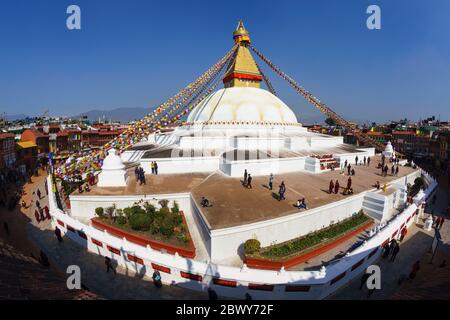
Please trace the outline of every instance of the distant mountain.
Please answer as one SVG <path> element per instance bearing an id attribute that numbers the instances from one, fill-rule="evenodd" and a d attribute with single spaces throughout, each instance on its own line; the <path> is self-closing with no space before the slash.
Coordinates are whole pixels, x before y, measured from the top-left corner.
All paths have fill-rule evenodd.
<path id="1" fill-rule="evenodd" d="M 85 116 L 92 121 L 96 121 L 100 119 L 102 120 L 106 120 L 119 121 L 125 123 L 131 121 L 140 119 L 152 111 L 152 108 L 135 108 L 129 107 L 131 108 L 120 108 L 109 110 L 93 110 L 82 113 L 73 117 L 74 118 L 79 118 Z"/>
<path id="2" fill-rule="evenodd" d="M 30 116 L 23 114 L 16 114 L 12 115 L 6 115 L 6 120 L 9 121 L 13 121 L 25 119 Z"/>

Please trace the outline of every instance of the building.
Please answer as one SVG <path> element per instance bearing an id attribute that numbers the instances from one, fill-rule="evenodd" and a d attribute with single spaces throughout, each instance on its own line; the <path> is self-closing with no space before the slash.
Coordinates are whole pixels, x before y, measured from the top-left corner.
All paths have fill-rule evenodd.
<path id="1" fill-rule="evenodd" d="M 27 129 L 21 134 L 21 138 L 20 141 L 25 142 L 25 141 L 29 141 L 36 145 L 38 154 L 38 159 L 42 159 L 47 157 L 47 156 L 50 151 L 49 136 L 40 131 L 36 129 Z"/>
<path id="2" fill-rule="evenodd" d="M 22 172 L 33 172 L 36 170 L 38 162 L 38 147 L 34 142 L 30 141 L 18 141 L 17 144 L 17 148 L 18 162 L 19 166 L 22 166 Z"/>
<path id="3" fill-rule="evenodd" d="M 0 169 L 5 168 L 9 168 L 13 166 L 16 162 L 17 157 L 16 156 L 15 139 L 15 135 L 11 133 L 0 133 Z"/>

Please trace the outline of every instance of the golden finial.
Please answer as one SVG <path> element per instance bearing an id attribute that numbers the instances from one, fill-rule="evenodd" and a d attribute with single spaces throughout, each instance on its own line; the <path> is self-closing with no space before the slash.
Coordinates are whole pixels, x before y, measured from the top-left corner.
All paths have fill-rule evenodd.
<path id="1" fill-rule="evenodd" d="M 235 41 L 235 43 L 244 44 L 249 44 L 250 42 L 250 37 L 248 32 L 245 28 L 242 19 L 238 22 L 238 25 L 236 29 L 233 33 L 233 37 Z"/>

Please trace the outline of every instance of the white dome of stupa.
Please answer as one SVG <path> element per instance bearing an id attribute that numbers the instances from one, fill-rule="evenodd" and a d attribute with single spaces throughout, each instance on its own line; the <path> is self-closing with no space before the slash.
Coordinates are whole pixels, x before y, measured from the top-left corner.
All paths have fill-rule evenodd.
<path id="1" fill-rule="evenodd" d="M 385 148 L 385 152 L 389 152 L 392 153 L 393 151 L 393 147 L 391 143 L 391 141 L 388 141 L 386 146 Z"/>
<path id="2" fill-rule="evenodd" d="M 187 120 L 188 123 L 220 122 L 233 123 L 240 123 L 249 121 L 274 123 L 297 124 L 297 118 L 291 109 L 282 101 L 277 97 L 268 91 L 263 89 L 252 87 L 229 87 L 214 92 L 193 109 Z"/>
<path id="3" fill-rule="evenodd" d="M 108 151 L 108 155 L 107 156 L 103 161 L 102 170 L 121 170 L 125 169 L 125 166 L 120 156 L 121 155 L 116 154 L 116 149 L 113 148 Z"/>

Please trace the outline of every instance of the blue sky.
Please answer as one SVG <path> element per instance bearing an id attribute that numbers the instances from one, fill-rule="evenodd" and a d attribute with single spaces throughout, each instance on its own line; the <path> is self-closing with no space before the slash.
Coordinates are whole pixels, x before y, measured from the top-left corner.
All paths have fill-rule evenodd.
<path id="1" fill-rule="evenodd" d="M 0 0 L 0 111 L 9 114 L 23 113 L 36 116 L 49 107 L 52 115 L 72 115 L 94 109 L 112 109 L 122 107 L 153 107 L 171 96 L 215 62 L 232 46 L 232 32 L 241 17 L 251 35 L 253 44 L 283 70 L 346 118 L 361 121 L 378 121 L 401 118 L 416 119 L 434 115 L 450 120 L 450 1 L 444 0 L 425 1 L 403 0 L 377 1 L 356 0 L 328 1 L 321 0 L 295 1 L 242 1 L 172 1 L 40 0 Z M 319 115 L 316 111 L 273 73 L 267 72 L 280 96 L 296 113 L 301 121 Z M 80 5 L 82 13 L 82 31 L 69 31 L 66 27 L 66 7 L 71 4 Z M 380 5 L 382 29 L 371 31 L 366 28 L 366 7 L 371 4 Z"/>

